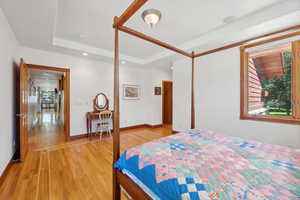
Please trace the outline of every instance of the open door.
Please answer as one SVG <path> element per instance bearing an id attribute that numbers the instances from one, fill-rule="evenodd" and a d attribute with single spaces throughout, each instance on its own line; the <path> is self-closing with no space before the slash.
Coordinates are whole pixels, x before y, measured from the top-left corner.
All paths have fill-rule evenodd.
<path id="1" fill-rule="evenodd" d="M 21 57 L 20 64 L 20 91 L 20 113 L 16 115 L 20 118 L 19 121 L 19 128 L 20 156 L 20 161 L 24 161 L 25 158 L 28 151 L 28 122 L 27 118 L 28 114 L 28 67 L 22 58 Z"/>
<path id="2" fill-rule="evenodd" d="M 173 99 L 172 101 L 173 93 L 173 85 L 172 81 L 164 81 L 162 82 L 163 90 L 163 96 L 162 94 L 163 102 L 163 107 L 162 111 L 163 123 L 166 124 L 172 124 L 173 106 Z"/>

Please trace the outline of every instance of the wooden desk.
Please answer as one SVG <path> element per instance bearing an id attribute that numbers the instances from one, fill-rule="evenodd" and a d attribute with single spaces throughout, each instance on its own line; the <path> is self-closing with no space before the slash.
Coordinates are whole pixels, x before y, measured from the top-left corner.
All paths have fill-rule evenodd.
<path id="1" fill-rule="evenodd" d="M 86 113 L 86 117 L 87 133 L 89 138 L 92 133 L 93 127 L 92 128 L 93 124 L 92 122 L 95 120 L 99 120 L 99 113 L 101 112 L 88 112 Z M 112 113 L 112 121 L 113 119 L 113 113 L 115 112 L 111 111 Z"/>

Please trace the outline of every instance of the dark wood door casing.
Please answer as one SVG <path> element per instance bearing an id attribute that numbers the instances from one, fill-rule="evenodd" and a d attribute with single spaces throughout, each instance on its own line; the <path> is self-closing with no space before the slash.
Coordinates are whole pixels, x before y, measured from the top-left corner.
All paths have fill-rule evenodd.
<path id="1" fill-rule="evenodd" d="M 166 124 L 172 124 L 173 108 L 173 85 L 172 81 L 163 81 L 163 123 Z"/>

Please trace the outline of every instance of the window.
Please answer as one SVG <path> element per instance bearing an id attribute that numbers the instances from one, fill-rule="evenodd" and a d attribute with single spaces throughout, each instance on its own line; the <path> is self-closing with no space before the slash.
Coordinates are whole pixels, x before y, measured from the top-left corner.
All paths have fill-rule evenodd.
<path id="1" fill-rule="evenodd" d="M 275 44 L 262 41 L 255 44 L 252 44 L 241 47 L 241 112 L 240 117 L 243 119 L 278 122 L 287 123 L 300 124 L 300 41 L 290 41 L 286 42 L 280 41 Z"/>

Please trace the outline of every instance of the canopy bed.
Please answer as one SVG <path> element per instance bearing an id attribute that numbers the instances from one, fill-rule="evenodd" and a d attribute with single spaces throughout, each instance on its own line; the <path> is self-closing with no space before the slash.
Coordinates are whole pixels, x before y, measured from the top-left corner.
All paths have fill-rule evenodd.
<path id="1" fill-rule="evenodd" d="M 187 52 L 161 41 L 129 28 L 124 25 L 148 0 L 134 0 L 121 16 L 114 18 L 113 28 L 115 29 L 114 85 L 114 115 L 113 154 L 113 200 L 120 200 L 120 185 L 124 188 L 133 199 L 241 199 L 246 197 L 237 196 L 242 194 L 233 192 L 233 187 L 237 191 L 248 191 L 252 199 L 262 199 L 268 193 L 272 196 L 272 190 L 263 187 L 257 190 L 256 194 L 251 193 L 257 182 L 261 182 L 269 180 L 266 173 L 282 176 L 289 180 L 299 184 L 300 181 L 290 174 L 285 174 L 284 170 L 300 170 L 292 162 L 296 159 L 293 155 L 297 155 L 298 161 L 300 156 L 299 151 L 285 147 L 274 145 L 269 145 L 253 141 L 245 141 L 238 138 L 230 138 L 219 134 L 215 134 L 207 131 L 194 130 L 195 126 L 194 78 L 195 64 L 195 58 L 227 49 L 240 46 L 253 41 L 281 33 L 289 32 L 285 35 L 277 36 L 285 38 L 291 37 L 295 33 L 300 34 L 299 31 L 291 33 L 289 31 L 294 31 L 300 28 L 300 25 L 291 27 L 238 42 L 201 53 Z M 119 89 L 119 31 L 132 35 L 185 56 L 191 59 L 192 73 L 191 84 L 191 130 L 147 143 L 131 149 L 127 151 L 120 157 L 120 138 Z M 257 158 L 261 165 L 268 164 L 268 160 L 273 160 L 272 165 L 276 166 L 281 169 L 270 168 L 270 170 L 253 172 L 254 169 L 248 166 L 249 162 L 254 162 L 252 158 Z M 279 188 L 275 187 L 277 190 L 275 194 L 276 198 L 289 199 L 297 199 L 283 187 Z M 226 179 L 232 176 L 236 182 L 231 181 L 232 186 L 226 185 L 221 185 L 217 183 L 219 179 Z M 214 185 L 224 192 L 215 193 L 213 189 L 208 187 L 205 183 L 210 183 L 215 181 Z M 293 158 L 287 162 L 280 162 L 284 157 Z M 188 174 L 187 178 L 184 176 L 178 177 L 178 174 Z M 241 176 L 249 177 L 250 183 Z M 251 179 L 251 176 L 260 176 L 255 179 Z M 281 180 L 278 179 L 274 181 L 279 184 Z M 243 168 L 246 170 L 242 172 L 238 170 Z M 202 166 L 201 170 L 195 166 Z M 229 169 L 234 165 L 236 169 Z M 282 182 L 283 185 L 289 185 L 285 182 Z M 195 178 L 190 178 L 192 174 Z M 184 166 L 183 163 L 189 163 Z M 199 163 L 204 158 L 203 162 Z"/>

